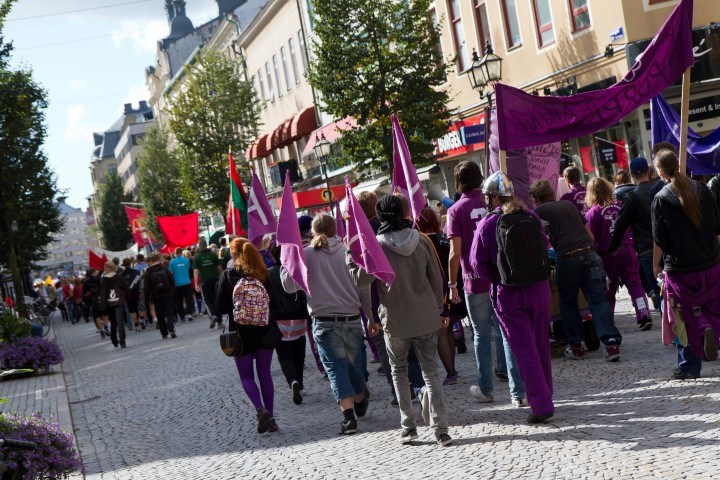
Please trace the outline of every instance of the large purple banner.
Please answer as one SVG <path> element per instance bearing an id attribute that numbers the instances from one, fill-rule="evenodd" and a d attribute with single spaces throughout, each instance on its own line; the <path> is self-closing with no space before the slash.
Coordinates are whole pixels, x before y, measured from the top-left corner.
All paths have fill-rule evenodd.
<path id="1" fill-rule="evenodd" d="M 658 33 L 624 78 L 616 84 L 606 89 L 581 93 L 566 97 L 545 97 L 535 96 L 504 84 L 497 84 L 495 88 L 497 101 L 499 145 L 505 151 L 555 142 L 591 134 L 617 122 L 677 81 L 688 67 L 693 66 L 692 24 L 693 0 L 681 0 Z"/>

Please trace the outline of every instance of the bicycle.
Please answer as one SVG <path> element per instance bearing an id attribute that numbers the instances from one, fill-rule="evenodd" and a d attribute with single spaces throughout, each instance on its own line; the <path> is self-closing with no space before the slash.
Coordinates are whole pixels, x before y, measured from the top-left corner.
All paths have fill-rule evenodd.
<path id="1" fill-rule="evenodd" d="M 8 449 L 19 450 L 35 450 L 37 446 L 35 442 L 16 440 L 8 439 L 4 438 L 0 438 L 0 479 L 5 478 L 5 474 L 8 469 L 4 459 L 3 451 L 6 447 Z"/>
<path id="2" fill-rule="evenodd" d="M 42 337 L 46 337 L 50 330 L 50 320 L 51 312 L 45 304 L 40 300 L 35 300 L 30 303 L 25 305 L 27 306 L 28 320 L 33 324 L 38 324 L 42 329 Z"/>

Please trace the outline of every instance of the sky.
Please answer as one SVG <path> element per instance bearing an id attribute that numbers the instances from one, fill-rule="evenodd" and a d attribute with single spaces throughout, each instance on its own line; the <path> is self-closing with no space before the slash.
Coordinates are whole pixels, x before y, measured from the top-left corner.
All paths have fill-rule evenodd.
<path id="1" fill-rule="evenodd" d="M 49 107 L 46 112 L 47 135 L 45 146 L 51 169 L 55 172 L 59 189 L 64 191 L 69 205 L 85 210 L 88 206 L 87 197 L 93 193 L 89 166 L 93 147 L 92 133 L 105 131 L 120 117 L 125 103 L 132 103 L 136 108 L 140 100 L 147 100 L 150 96 L 145 84 L 145 68 L 156 63 L 157 41 L 170 33 L 163 0 L 18 0 L 7 19 L 4 29 L 5 39 L 14 43 L 13 65 L 32 69 L 34 80 L 48 91 Z M 186 0 L 188 16 L 196 27 L 218 15 L 218 8 L 215 0 Z"/>

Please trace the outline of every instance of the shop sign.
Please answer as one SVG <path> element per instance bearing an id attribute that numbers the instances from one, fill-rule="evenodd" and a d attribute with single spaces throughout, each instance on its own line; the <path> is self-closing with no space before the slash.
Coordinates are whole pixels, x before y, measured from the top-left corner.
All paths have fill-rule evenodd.
<path id="1" fill-rule="evenodd" d="M 688 122 L 693 123 L 713 118 L 720 116 L 720 95 L 714 95 L 689 101 Z M 650 109 L 644 109 L 643 112 L 647 131 L 651 129 L 650 114 Z M 679 113 L 680 111 L 680 103 L 674 103 L 670 105 Z"/>
<path id="2" fill-rule="evenodd" d="M 444 153 L 450 150 L 461 148 L 464 144 L 460 136 L 460 132 L 454 130 L 449 132 L 445 135 L 437 140 L 437 147 L 438 153 Z"/>
<path id="3" fill-rule="evenodd" d="M 621 26 L 610 31 L 610 37 L 611 41 L 615 41 L 620 39 L 624 37 L 623 27 Z"/>
<path id="4" fill-rule="evenodd" d="M 484 148 L 485 139 L 484 128 L 485 115 L 483 113 L 452 123 L 448 129 L 448 133 L 436 140 L 436 154 L 445 158 L 449 158 L 453 157 Z"/>
<path id="5" fill-rule="evenodd" d="M 614 164 L 618 162 L 617 155 L 615 145 L 609 142 L 603 141 L 597 141 L 597 151 L 599 160 L 601 164 L 606 165 Z"/>

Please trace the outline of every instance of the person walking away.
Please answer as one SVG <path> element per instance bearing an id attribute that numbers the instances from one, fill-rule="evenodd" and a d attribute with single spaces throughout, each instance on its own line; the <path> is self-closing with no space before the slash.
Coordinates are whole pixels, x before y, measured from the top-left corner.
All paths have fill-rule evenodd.
<path id="1" fill-rule="evenodd" d="M 154 306 L 155 313 L 162 338 L 167 340 L 168 334 L 173 338 L 177 338 L 174 322 L 175 314 L 173 288 L 174 282 L 172 274 L 162 264 L 162 258 L 159 253 L 153 252 L 148 258 L 149 265 L 145 273 L 145 284 L 144 297 L 146 305 Z"/>
<path id="2" fill-rule="evenodd" d="M 309 246 L 304 249 L 308 270 L 307 280 L 312 296 L 307 298 L 309 312 L 312 318 L 314 339 L 336 401 L 343 415 L 341 434 L 354 434 L 357 430 L 357 418 L 363 418 L 366 414 L 369 403 L 364 392 L 366 388 L 361 357 L 363 334 L 359 311 L 371 312 L 370 294 L 368 288 L 358 288 L 353 284 L 348 267 L 345 263 L 344 245 L 336 233 L 336 224 L 334 218 L 326 214 L 321 214 L 313 218 L 311 228 L 313 237 Z M 298 292 L 300 288 L 285 269 L 281 267 L 281 277 L 283 288 L 288 294 Z M 372 336 L 378 333 L 374 318 L 369 318 L 369 329 Z"/>
<path id="3" fill-rule="evenodd" d="M 476 271 L 484 278 L 492 282 L 493 305 L 504 333 L 515 355 L 531 409 L 527 422 L 531 424 L 542 423 L 554 415 L 551 357 L 549 345 L 550 307 L 550 261 L 548 252 L 549 244 L 539 217 L 525 209 L 523 205 L 514 199 L 514 191 L 511 181 L 501 172 L 496 172 L 487 179 L 483 187 L 487 203 L 494 211 L 482 220 L 475 234 L 471 250 L 471 261 Z"/>
<path id="4" fill-rule="evenodd" d="M 632 247 L 629 233 L 626 234 L 620 248 L 615 253 L 607 253 L 615 221 L 619 214 L 620 206 L 613 198 L 612 184 L 599 176 L 590 180 L 587 186 L 586 202 L 589 209 L 585 215 L 588 227 L 594 238 L 596 250 L 600 256 L 607 276 L 607 286 L 606 297 L 614 313 L 616 302 L 616 293 L 621 279 L 627 289 L 635 309 L 638 328 L 643 331 L 651 329 L 653 322 L 648 305 L 648 301 L 639 276 L 637 255 Z"/>
<path id="5" fill-rule="evenodd" d="M 661 252 L 657 251 L 653 262 L 656 276 L 664 272 L 664 301 L 670 320 L 668 329 L 663 328 L 663 339 L 666 346 L 674 337 L 678 353 L 678 366 L 673 372 L 673 378 L 678 379 L 696 378 L 700 375 L 703 352 L 709 360 L 717 357 L 717 346 L 715 333 L 720 327 L 720 249 L 717 237 L 720 233 L 720 212 L 709 189 L 695 180 L 690 179 L 680 170 L 677 155 L 669 150 L 662 150 L 655 156 L 655 166 L 665 185 L 656 196 L 652 204 L 653 240 Z M 659 265 L 660 253 L 664 254 L 663 267 Z"/>
<path id="6" fill-rule="evenodd" d="M 132 262 L 130 258 L 125 258 L 122 262 L 123 269 L 120 273 L 124 278 L 130 292 L 127 302 L 127 308 L 131 318 L 132 325 L 135 331 L 140 331 L 140 326 L 138 317 L 140 288 L 140 272 L 133 268 L 132 267 Z"/>
<path id="7" fill-rule="evenodd" d="M 146 268 L 148 268 L 148 264 L 145 260 L 145 256 L 142 254 L 138 254 L 136 257 L 136 262 L 134 267 L 138 272 L 143 273 Z"/>
<path id="8" fill-rule="evenodd" d="M 308 314 L 306 297 L 304 291 L 298 291 L 292 294 L 287 293 L 283 290 L 280 269 L 280 257 L 281 247 L 273 242 L 268 246 L 268 251 L 273 261 L 273 265 L 268 270 L 268 280 L 267 284 L 270 295 L 270 307 L 273 318 L 276 320 L 282 334 L 282 341 L 278 343 L 276 350 L 281 369 L 292 392 L 293 402 L 297 405 L 301 404 L 303 400 L 302 392 L 304 389 L 303 376 L 306 345 L 305 335 Z"/>
<path id="9" fill-rule="evenodd" d="M 78 323 L 83 316 L 83 294 L 82 279 L 78 277 L 74 279 L 73 294 L 73 324 Z"/>
<path id="10" fill-rule="evenodd" d="M 88 280 L 88 283 L 84 289 L 90 304 L 93 319 L 102 340 L 110 336 L 110 334 L 108 318 L 104 309 L 101 300 L 100 287 L 101 289 L 101 281 L 100 271 L 95 269 L 91 269 L 91 274 Z"/>
<path id="11" fill-rule="evenodd" d="M 561 196 L 560 200 L 564 200 L 569 201 L 574 204 L 581 214 L 583 214 L 587 211 L 587 207 L 585 203 L 586 189 L 580 182 L 581 175 L 580 170 L 576 167 L 572 166 L 566 168 L 563 172 L 563 177 L 567 186 L 569 187 L 569 191 Z"/>
<path id="12" fill-rule="evenodd" d="M 130 293 L 123 277 L 117 273 L 118 267 L 114 262 L 106 262 L 100 288 L 100 309 L 106 312 L 110 322 L 110 335 L 113 346 L 116 347 L 126 348 L 125 315 L 125 305 Z"/>
<path id="13" fill-rule="evenodd" d="M 581 343 L 583 336 L 582 322 L 577 297 L 581 288 L 588 303 L 599 339 L 605 346 L 605 360 L 615 362 L 619 361 L 622 336 L 614 323 L 613 312 L 605 295 L 605 285 L 602 261 L 594 249 L 594 240 L 584 218 L 574 204 L 565 200 L 555 201 L 554 191 L 547 180 L 539 180 L 532 184 L 530 190 L 531 197 L 536 206 L 535 213 L 547 223 L 550 242 L 557 255 L 556 278 L 562 327 L 569 345 L 565 352 L 566 358 L 577 360 L 585 359 L 585 351 Z"/>
<path id="14" fill-rule="evenodd" d="M 175 251 L 175 256 L 169 263 L 169 269 L 173 276 L 174 280 L 174 289 L 176 312 L 182 321 L 193 321 L 192 313 L 193 309 L 193 292 L 190 280 L 190 271 L 192 268 L 190 261 L 184 256 L 182 248 L 178 247 Z"/>
<path id="15" fill-rule="evenodd" d="M 197 292 L 202 292 L 203 299 L 210 314 L 210 322 L 209 326 L 212 330 L 217 325 L 222 328 L 222 320 L 219 318 L 214 305 L 215 289 L 222 269 L 219 263 L 217 254 L 208 249 L 206 240 L 202 237 L 198 243 L 198 251 L 193 260 L 193 264 L 195 283 L 195 288 Z"/>
<path id="16" fill-rule="evenodd" d="M 62 281 L 56 282 L 55 286 L 57 294 L 58 304 L 58 309 L 60 310 L 62 319 L 64 321 L 69 321 L 69 313 L 67 309 L 67 304 L 65 295 L 67 279 L 60 279 Z"/>
<path id="17" fill-rule="evenodd" d="M 427 237 L 412 229 L 412 222 L 407 219 L 408 214 L 401 199 L 394 195 L 386 195 L 379 200 L 376 207 L 377 215 L 381 222 L 377 238 L 396 276 L 390 290 L 384 283 L 378 282 L 381 308 L 380 314 L 392 371 L 393 380 L 399 404 L 401 423 L 400 443 L 407 444 L 418 438 L 410 391 L 407 380 L 408 372 L 408 350 L 413 346 L 421 366 L 425 386 L 421 401 L 425 419 L 434 430 L 437 443 L 442 446 L 449 446 L 453 440 L 448 434 L 448 423 L 440 377 L 437 370 L 438 328 L 448 328 L 449 323 L 443 295 L 443 277 L 432 242 Z M 347 260 L 354 283 L 360 287 L 368 287 L 376 279 L 355 264 L 347 254 Z"/>
<path id="18" fill-rule="evenodd" d="M 228 324 L 231 331 L 237 331 L 242 339 L 243 347 L 241 355 L 234 357 L 243 388 L 255 409 L 258 422 L 257 431 L 261 433 L 279 431 L 274 415 L 274 388 L 271 370 L 273 347 L 266 344 L 265 338 L 275 321 L 272 317 L 270 307 L 271 291 L 268 287 L 268 272 L 263 260 L 256 247 L 245 238 L 236 238 L 230 244 L 229 250 L 234 263 L 234 268 L 225 270 L 221 276 L 215 301 L 219 314 L 229 314 Z M 254 373 L 257 373 L 259 385 L 255 382 Z"/>
<path id="19" fill-rule="evenodd" d="M 635 189 L 635 185 L 631 181 L 630 173 L 626 169 L 621 169 L 616 172 L 613 177 L 614 187 L 613 193 L 616 200 L 621 204 L 625 202 L 629 194 Z"/>

